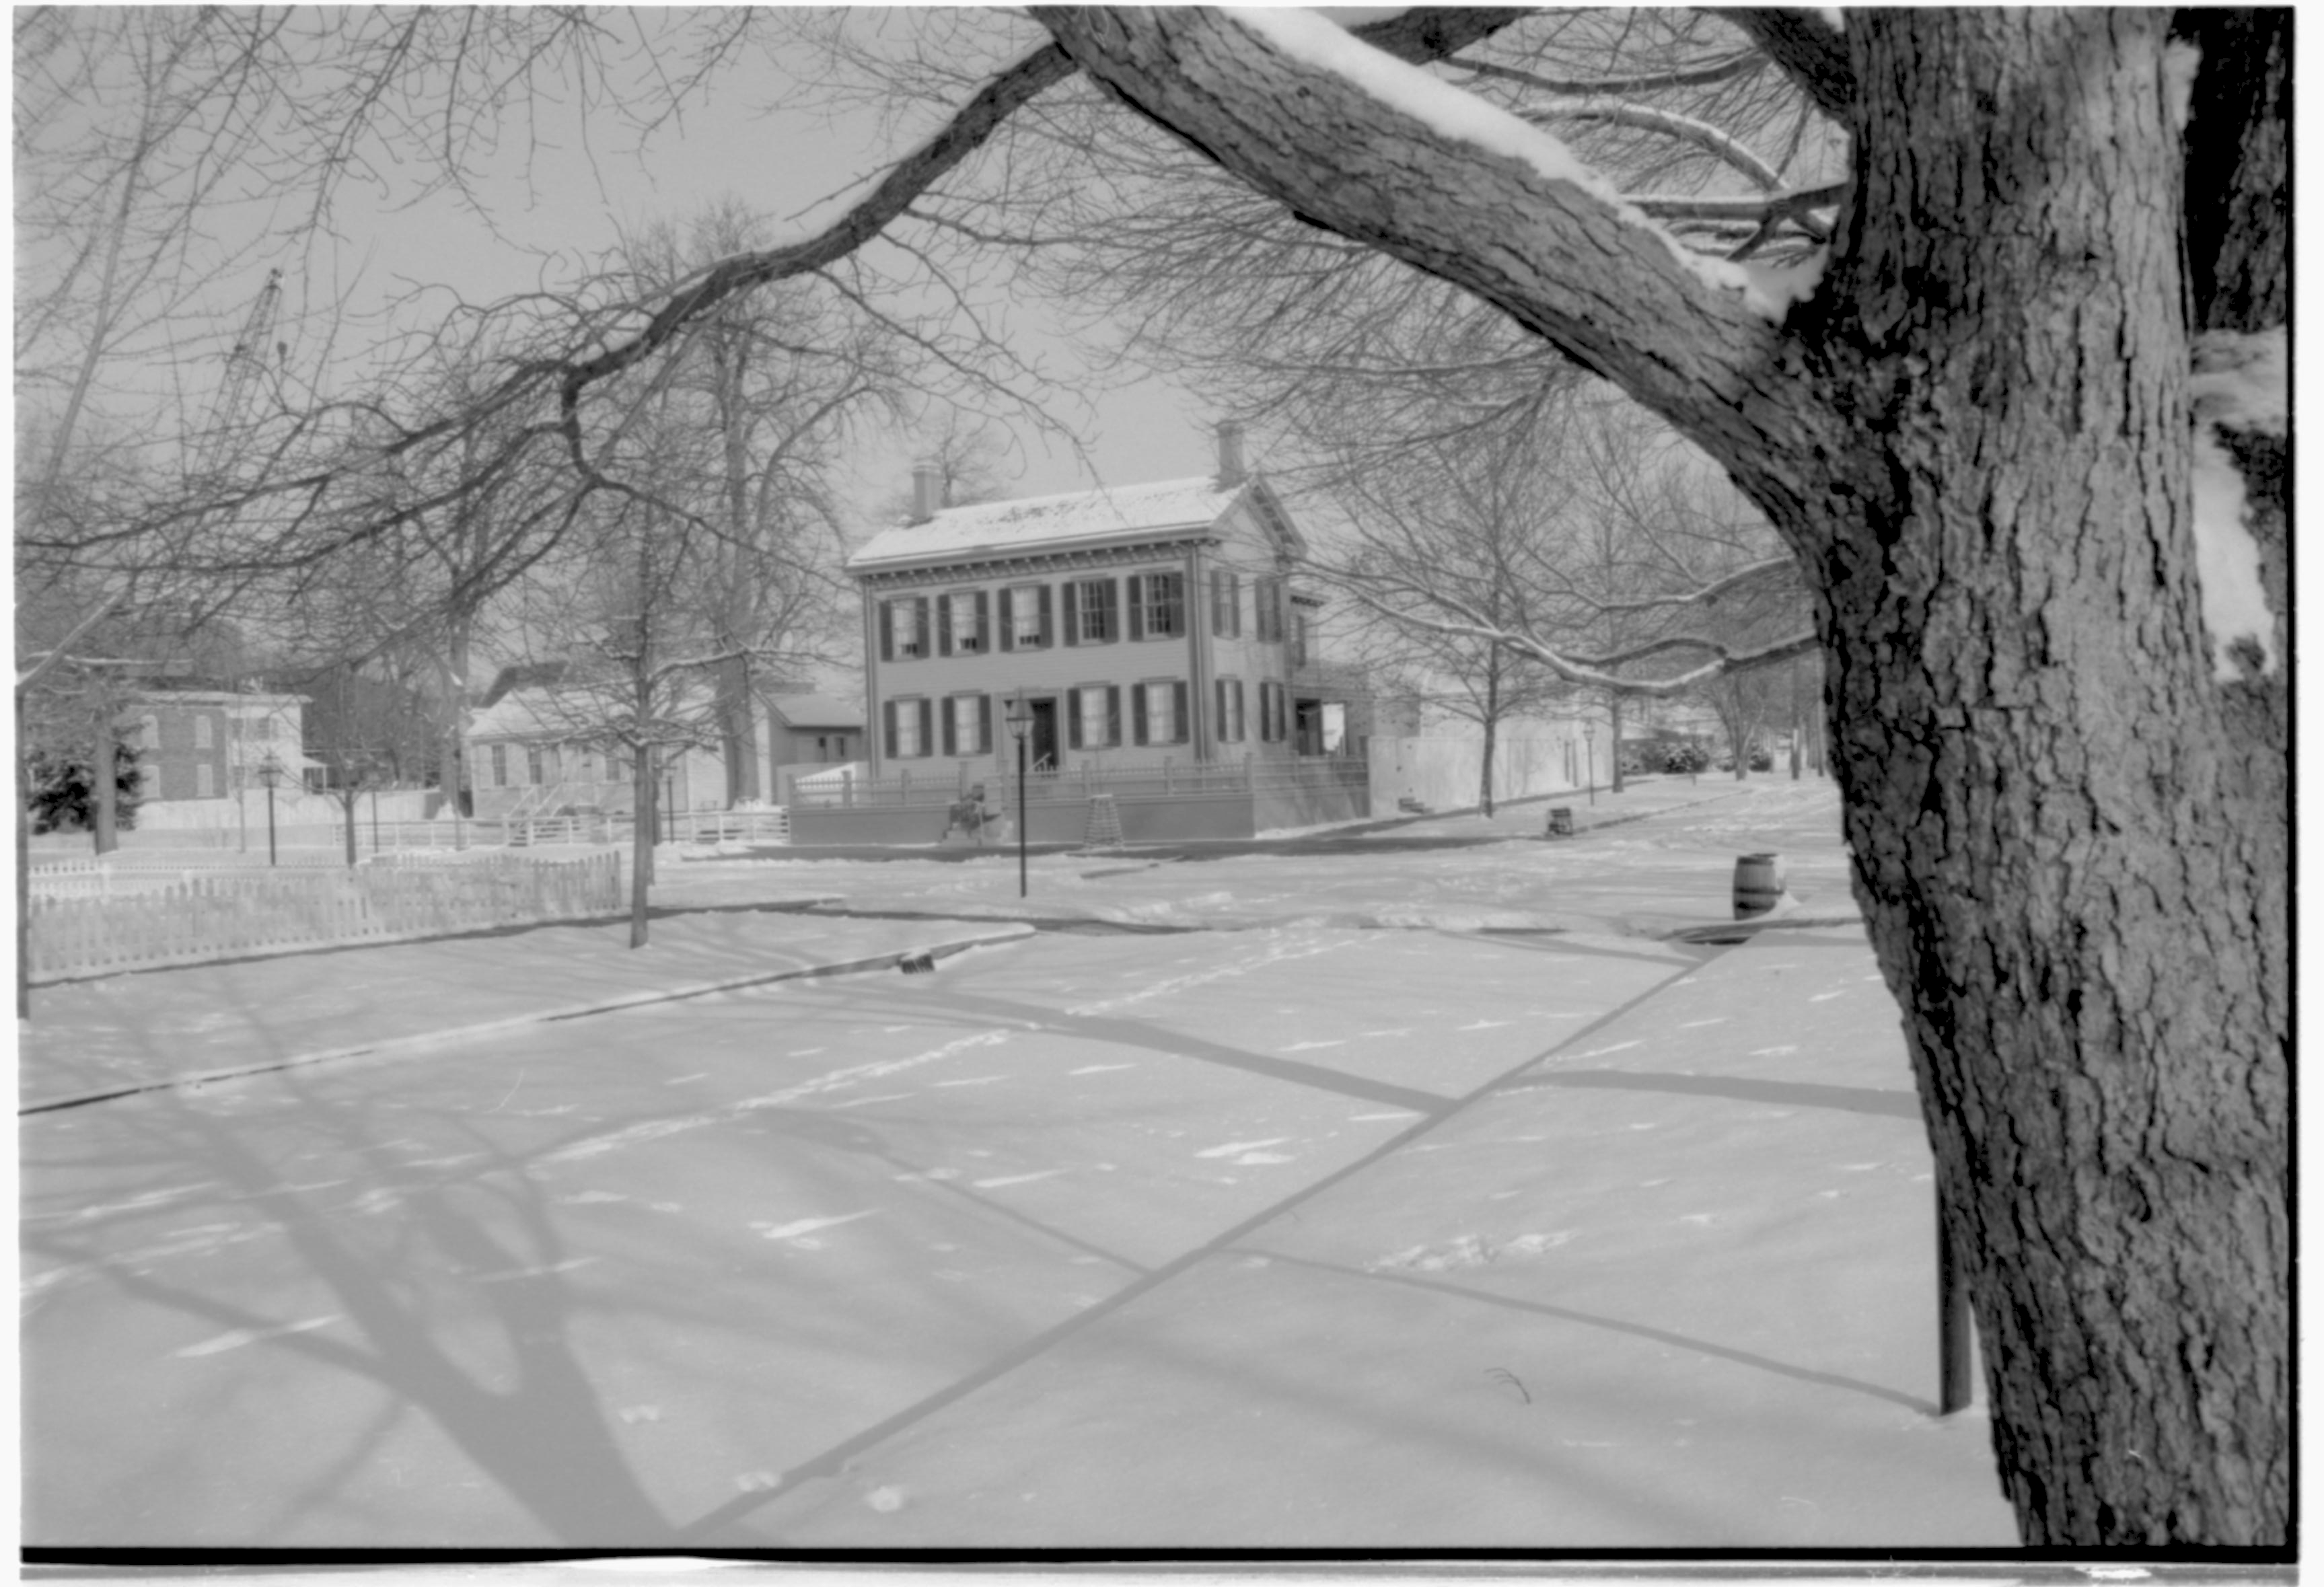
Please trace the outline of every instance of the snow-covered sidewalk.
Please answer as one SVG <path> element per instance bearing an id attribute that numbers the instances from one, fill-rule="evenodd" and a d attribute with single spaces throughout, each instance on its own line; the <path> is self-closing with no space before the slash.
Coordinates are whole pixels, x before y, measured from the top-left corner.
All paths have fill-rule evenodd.
<path id="1" fill-rule="evenodd" d="M 1204 1247 L 1063 1332 L 1026 1363 L 794 1484 L 767 1502 L 729 1505 L 732 1519 L 797 1546 L 1835 1547 L 2011 1548 L 1983 1407 L 1939 1419 L 1932 1168 L 1895 1010 L 1859 929 L 1781 931 L 1714 956 L 1374 1161 Z"/>
<path id="2" fill-rule="evenodd" d="M 885 967 L 899 958 L 1022 936 L 1031 928 L 1019 924 L 836 918 L 745 909 L 671 914 L 652 921 L 647 947 L 629 949 L 627 920 L 524 928 L 491 934 L 192 965 L 35 988 L 32 1020 L 18 1027 L 20 1110 L 30 1111 L 144 1086 L 338 1057 L 402 1051 L 518 1025 L 852 966 Z"/>

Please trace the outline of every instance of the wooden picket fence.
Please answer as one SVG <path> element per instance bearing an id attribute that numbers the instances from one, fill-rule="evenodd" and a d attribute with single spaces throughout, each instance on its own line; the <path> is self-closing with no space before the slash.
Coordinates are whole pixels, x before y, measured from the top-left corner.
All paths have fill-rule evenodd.
<path id="1" fill-rule="evenodd" d="M 420 937 L 512 924 L 607 916 L 623 907 L 623 881 L 618 854 L 551 862 L 501 857 L 453 865 L 218 872 L 187 877 L 150 892 L 112 897 L 32 897 L 28 918 L 29 977 L 35 982 L 375 939 Z"/>

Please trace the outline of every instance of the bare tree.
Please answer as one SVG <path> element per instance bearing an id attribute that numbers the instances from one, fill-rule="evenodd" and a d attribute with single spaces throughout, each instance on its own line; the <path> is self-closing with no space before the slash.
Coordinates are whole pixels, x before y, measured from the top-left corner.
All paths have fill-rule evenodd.
<path id="1" fill-rule="evenodd" d="M 794 244 L 733 255 L 658 303 L 540 302 L 543 341 L 468 412 L 408 421 L 375 457 L 443 447 L 482 415 L 516 415 L 524 443 L 558 448 L 586 496 L 637 497 L 599 465 L 593 393 L 653 361 L 727 297 L 849 260 L 889 229 L 925 226 L 931 198 L 1042 93 L 1077 71 L 1305 224 L 1459 288 L 1554 352 L 1608 379 L 1702 448 L 1775 525 L 1812 599 L 1858 890 L 1908 1031 L 1950 1238 L 1963 1255 L 1987 1355 L 2001 1475 L 2029 1543 L 2283 1545 L 2290 1532 L 2288 700 L 2280 614 L 2286 609 L 2289 14 L 1852 9 L 1837 30 L 1810 12 L 1730 11 L 1719 23 L 1790 92 L 1803 135 L 1847 154 L 1840 178 L 1738 194 L 1623 194 L 1554 136 L 1407 62 L 1452 58 L 1533 14 L 1415 10 L 1344 33 L 1306 13 L 1037 7 L 1050 39 L 964 90 L 957 109 L 833 225 Z M 268 488 L 302 504 L 334 495 L 362 472 L 337 460 L 275 473 Z M 1691 249 L 1672 225 L 1748 224 L 1725 258 Z M 1762 235 L 1794 228 L 1816 253 L 1803 270 L 1759 261 Z M 1698 608 L 1766 589 L 1776 576 L 1754 568 L 1696 591 Z M 1718 666 L 1775 659 L 1776 647 L 1702 638 Z M 167 532 L 167 512 L 123 527 L 120 539 Z"/>

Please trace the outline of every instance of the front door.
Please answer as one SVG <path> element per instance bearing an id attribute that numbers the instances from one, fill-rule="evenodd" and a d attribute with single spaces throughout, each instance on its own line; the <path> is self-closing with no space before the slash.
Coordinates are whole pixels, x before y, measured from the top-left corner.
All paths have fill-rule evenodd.
<path id="1" fill-rule="evenodd" d="M 1028 701 L 1033 721 L 1028 736 L 1029 768 L 1036 773 L 1056 771 L 1058 745 L 1057 723 L 1058 701 L 1054 697 Z"/>

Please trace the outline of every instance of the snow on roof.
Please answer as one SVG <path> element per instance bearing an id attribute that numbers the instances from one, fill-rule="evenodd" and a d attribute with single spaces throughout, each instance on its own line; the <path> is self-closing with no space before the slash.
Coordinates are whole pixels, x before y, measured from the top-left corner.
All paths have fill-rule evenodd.
<path id="1" fill-rule="evenodd" d="M 770 711 L 793 728 L 821 727 L 861 728 L 864 722 L 864 714 L 861 706 L 831 696 L 815 693 L 777 696 L 768 701 Z"/>
<path id="2" fill-rule="evenodd" d="M 1249 482 L 1223 487 L 1210 476 L 945 509 L 925 522 L 891 528 L 874 535 L 847 562 L 851 571 L 949 559 L 1049 544 L 1204 528 L 1215 523 L 1250 486 Z"/>

